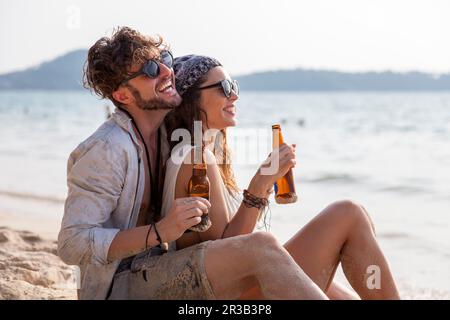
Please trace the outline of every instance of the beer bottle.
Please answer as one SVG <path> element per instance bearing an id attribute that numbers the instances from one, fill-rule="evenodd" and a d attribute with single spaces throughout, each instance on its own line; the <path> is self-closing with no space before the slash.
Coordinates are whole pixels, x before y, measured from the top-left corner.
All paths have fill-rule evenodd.
<path id="1" fill-rule="evenodd" d="M 203 160 L 203 151 L 199 148 L 202 153 L 201 159 L 199 164 L 194 161 L 192 176 L 189 181 L 188 186 L 188 193 L 190 197 L 201 197 L 209 200 L 210 191 L 210 187 L 209 180 L 207 176 L 207 164 Z M 201 218 L 202 219 L 200 223 L 188 229 L 197 232 L 203 232 L 209 229 L 211 225 L 211 222 L 208 214 L 203 214 Z"/>
<path id="2" fill-rule="evenodd" d="M 293 176 L 292 167 L 285 175 L 277 180 L 274 185 L 275 196 L 275 200 L 278 204 L 282 204 L 293 203 L 297 201 L 297 197 L 295 189 L 294 180 Z M 277 148 L 284 143 L 280 125 L 278 124 L 272 126 L 273 140 L 273 148 Z"/>

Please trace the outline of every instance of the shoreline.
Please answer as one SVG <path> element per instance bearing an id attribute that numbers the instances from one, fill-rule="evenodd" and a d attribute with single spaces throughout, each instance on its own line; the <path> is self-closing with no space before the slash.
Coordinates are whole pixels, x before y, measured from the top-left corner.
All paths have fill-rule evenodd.
<path id="1" fill-rule="evenodd" d="M 29 231 L 37 234 L 42 238 L 46 240 L 56 240 L 58 235 L 59 230 L 64 208 L 64 203 L 30 198 L 26 199 L 15 197 L 0 195 L 0 227 L 8 227 L 17 230 Z"/>

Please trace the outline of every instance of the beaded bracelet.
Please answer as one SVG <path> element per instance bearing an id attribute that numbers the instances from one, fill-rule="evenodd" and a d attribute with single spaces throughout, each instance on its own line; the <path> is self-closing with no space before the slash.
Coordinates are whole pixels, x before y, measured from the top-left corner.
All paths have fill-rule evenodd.
<path id="1" fill-rule="evenodd" d="M 250 193 L 248 190 L 244 189 L 243 193 L 244 199 L 243 197 L 243 202 L 247 208 L 254 207 L 260 209 L 264 208 L 264 207 L 268 206 L 269 203 L 268 199 L 258 197 Z"/>

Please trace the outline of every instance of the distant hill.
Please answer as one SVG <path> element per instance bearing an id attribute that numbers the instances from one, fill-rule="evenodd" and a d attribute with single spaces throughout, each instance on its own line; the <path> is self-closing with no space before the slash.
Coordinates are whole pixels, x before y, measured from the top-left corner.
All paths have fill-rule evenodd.
<path id="1" fill-rule="evenodd" d="M 296 70 L 284 70 L 261 72 L 235 77 L 239 80 L 242 90 L 271 91 L 415 91 L 450 90 L 450 74 L 435 76 L 427 73 L 417 72 L 396 73 L 392 72 L 368 72 L 354 73 L 320 70 L 294 69 Z M 15 89 L 69 90 L 75 90 L 82 89 L 82 69 L 87 54 L 87 50 L 76 50 L 32 68 L 21 71 L 0 75 L 0 90 Z"/>
<path id="2" fill-rule="evenodd" d="M 87 56 L 87 50 L 76 50 L 68 53 L 48 62 L 45 62 L 35 67 L 20 71 L 8 73 L 0 76 L 0 89 L 31 89 L 54 90 L 73 90 L 82 89 L 82 68 Z"/>
<path id="3" fill-rule="evenodd" d="M 237 77 L 239 81 L 242 90 L 265 90 L 288 91 L 410 91 L 443 90 L 450 90 L 450 74 L 435 76 L 430 74 L 418 72 L 395 73 L 390 71 L 384 72 L 369 72 L 353 73 L 332 71 L 296 69 L 297 70 L 286 70 L 263 72 Z"/>

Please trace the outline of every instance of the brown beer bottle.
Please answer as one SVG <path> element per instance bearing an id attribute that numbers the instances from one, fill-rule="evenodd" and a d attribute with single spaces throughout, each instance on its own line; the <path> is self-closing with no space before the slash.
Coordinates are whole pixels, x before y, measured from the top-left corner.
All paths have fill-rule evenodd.
<path id="1" fill-rule="evenodd" d="M 275 200 L 278 204 L 282 204 L 293 203 L 297 201 L 297 197 L 295 189 L 293 173 L 291 168 L 286 174 L 275 182 L 274 186 L 275 196 Z M 281 128 L 279 124 L 277 124 L 272 126 L 273 140 L 273 148 L 277 148 L 284 143 L 283 137 L 281 132 Z"/>
<path id="2" fill-rule="evenodd" d="M 190 197 L 201 197 L 209 200 L 210 190 L 210 185 L 209 180 L 207 176 L 207 164 L 203 160 L 203 155 L 200 163 L 194 163 L 192 176 L 188 184 L 188 193 Z M 201 218 L 202 219 L 200 223 L 188 229 L 197 232 L 203 232 L 209 229 L 211 225 L 211 222 L 208 214 L 203 214 Z"/>

